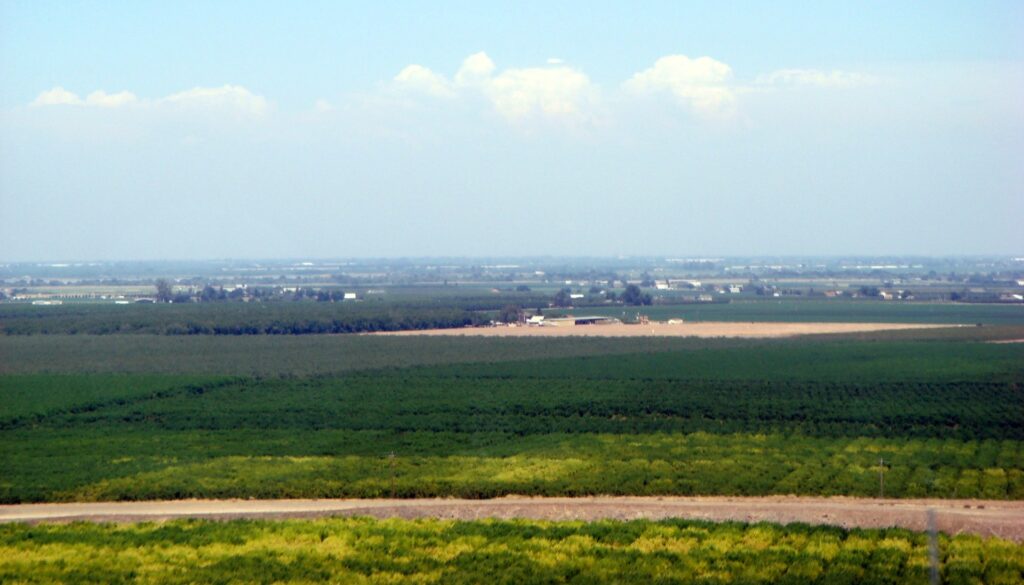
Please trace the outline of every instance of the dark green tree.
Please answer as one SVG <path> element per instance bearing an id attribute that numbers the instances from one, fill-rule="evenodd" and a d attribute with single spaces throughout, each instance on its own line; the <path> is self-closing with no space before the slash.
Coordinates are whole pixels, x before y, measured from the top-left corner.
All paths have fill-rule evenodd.
<path id="1" fill-rule="evenodd" d="M 652 304 L 652 299 L 651 295 L 643 293 L 640 288 L 634 284 L 629 284 L 620 296 L 620 299 L 624 304 L 633 306 L 648 305 Z"/>
<path id="2" fill-rule="evenodd" d="M 158 302 L 169 302 L 173 300 L 173 288 L 170 282 L 167 279 L 161 278 L 156 280 L 155 284 L 156 292 L 156 297 Z"/>
<path id="3" fill-rule="evenodd" d="M 519 305 L 509 304 L 504 307 L 499 313 L 498 320 L 505 323 L 515 323 L 519 321 L 523 314 L 523 310 Z"/>
<path id="4" fill-rule="evenodd" d="M 555 295 L 552 302 L 555 307 L 568 307 L 572 305 L 571 292 L 570 288 L 561 288 Z"/>

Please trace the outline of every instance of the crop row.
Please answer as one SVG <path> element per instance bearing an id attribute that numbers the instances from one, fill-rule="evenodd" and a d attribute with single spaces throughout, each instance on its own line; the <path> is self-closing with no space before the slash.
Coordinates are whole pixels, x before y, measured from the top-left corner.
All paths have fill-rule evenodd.
<path id="1" fill-rule="evenodd" d="M 942 439 L 816 438 L 792 435 L 710 434 L 551 434 L 522 437 L 499 434 L 254 429 L 225 431 L 177 431 L 38 428 L 4 432 L 0 466 L 4 471 L 0 502 L 249 497 L 494 497 L 509 494 L 554 495 L 612 494 L 633 495 L 757 495 L 782 494 L 878 496 L 880 478 L 884 474 L 886 496 L 1003 499 L 1024 499 L 1024 443 L 1017 441 L 964 441 Z"/>
<path id="2" fill-rule="evenodd" d="M 82 304 L 43 308 L 21 305 L 0 305 L 0 333 L 8 335 L 57 334 L 92 334 L 96 335 L 138 333 L 169 335 L 277 335 L 328 334 L 461 327 L 487 322 L 486 315 L 455 306 L 408 305 L 371 302 L 365 304 L 303 303 L 274 302 L 253 304 L 165 305 L 115 306 Z"/>
<path id="3" fill-rule="evenodd" d="M 512 434 L 698 432 L 727 433 L 788 433 L 815 436 L 923 437 L 1024 440 L 1024 386 L 1014 382 L 830 383 L 647 379 L 581 379 L 448 377 L 400 372 L 320 378 L 268 379 L 182 386 L 179 391 L 144 395 L 74 412 L 57 413 L 25 422 L 55 428 L 141 428 L 171 430 L 294 429 L 298 431 L 328 429 Z"/>
<path id="4" fill-rule="evenodd" d="M 343 582 L 348 583 L 599 583 L 837 583 L 929 583 L 931 565 L 927 536 L 898 529 L 844 531 L 838 528 L 682 521 L 593 522 L 384 520 L 339 518 L 313 521 L 177 521 L 160 524 L 0 526 L 0 581 L 23 583 L 229 583 Z M 1024 546 L 1006 541 L 962 535 L 939 538 L 937 568 L 943 584 L 1015 584 L 1024 579 Z"/>

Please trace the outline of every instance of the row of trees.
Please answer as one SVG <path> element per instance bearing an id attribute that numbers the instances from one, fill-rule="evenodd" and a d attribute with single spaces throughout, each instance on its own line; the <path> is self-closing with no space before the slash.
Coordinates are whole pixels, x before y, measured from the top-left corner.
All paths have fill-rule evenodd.
<path id="1" fill-rule="evenodd" d="M 222 287 L 207 285 L 195 294 L 174 291 L 170 282 L 165 279 L 158 279 L 155 283 L 157 301 L 164 303 L 214 302 L 275 299 L 294 300 L 314 300 L 320 302 L 339 302 L 345 299 L 345 290 L 315 290 L 311 288 L 296 288 L 296 290 L 286 292 L 279 289 L 261 288 L 257 287 L 247 288 L 233 288 L 227 291 Z"/>
<path id="2" fill-rule="evenodd" d="M 614 302 L 618 302 L 624 305 L 633 306 L 652 305 L 653 299 L 651 295 L 642 291 L 640 287 L 634 284 L 629 284 L 621 294 L 619 295 L 612 291 L 605 293 L 604 300 Z M 556 293 L 552 299 L 551 304 L 556 307 L 564 308 L 573 306 L 572 290 L 568 288 L 562 288 Z M 593 287 L 589 290 L 591 295 L 599 295 L 602 291 L 597 287 Z"/>

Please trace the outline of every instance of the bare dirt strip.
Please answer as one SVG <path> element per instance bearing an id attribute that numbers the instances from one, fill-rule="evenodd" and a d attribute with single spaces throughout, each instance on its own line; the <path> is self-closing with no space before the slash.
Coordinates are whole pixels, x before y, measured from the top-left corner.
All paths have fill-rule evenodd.
<path id="1" fill-rule="evenodd" d="M 582 325 L 572 326 L 517 326 L 473 327 L 446 329 L 410 330 L 372 333 L 367 335 L 429 336 L 541 337 L 560 337 L 583 336 L 606 337 L 705 337 L 771 338 L 815 334 L 857 333 L 881 331 L 956 327 L 947 324 L 873 323 L 809 323 L 787 322 L 708 322 L 704 321 L 675 324 L 656 322 L 645 325 L 633 324 Z"/>
<path id="2" fill-rule="evenodd" d="M 938 529 L 949 534 L 970 533 L 1024 542 L 1024 501 L 889 499 L 850 498 L 845 497 L 823 498 L 787 496 L 757 497 L 599 497 L 553 498 L 511 497 L 485 500 L 443 499 L 363 499 L 285 500 L 198 500 L 0 505 L 0 522 L 23 522 L 27 523 L 85 521 L 120 522 L 158 521 L 179 518 L 202 518 L 222 520 L 242 518 L 314 518 L 332 516 L 371 516 L 381 518 L 434 518 L 468 520 L 488 518 L 523 518 L 548 520 L 649 519 L 679 518 L 718 521 L 801 523 L 856 528 L 900 527 L 920 531 L 926 529 L 928 509 L 935 510 Z"/>

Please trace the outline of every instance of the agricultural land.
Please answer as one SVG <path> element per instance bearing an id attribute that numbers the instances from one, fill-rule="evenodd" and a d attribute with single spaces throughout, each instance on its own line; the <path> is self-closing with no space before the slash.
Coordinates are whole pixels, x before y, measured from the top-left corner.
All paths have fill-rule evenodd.
<path id="1" fill-rule="evenodd" d="M 574 333 L 493 324 L 519 296 L 536 302 L 537 290 L 437 296 L 402 289 L 404 297 L 350 304 L 315 301 L 107 305 L 84 302 L 56 305 L 0 304 L 0 580 L 6 582 L 270 582 L 324 580 L 340 582 L 625 582 L 806 583 L 929 582 L 931 565 L 926 511 L 938 510 L 937 566 L 944 583 L 1016 583 L 1024 579 L 1022 536 L 1010 528 L 1024 498 L 1024 343 L 1024 326 L 1019 306 L 1010 305 L 749 299 L 745 302 L 547 309 L 544 314 L 608 315 L 624 324 L 566 327 Z M 84 508 L 73 515 L 30 511 Z M 643 312 L 646 324 L 633 324 L 629 312 Z"/>

